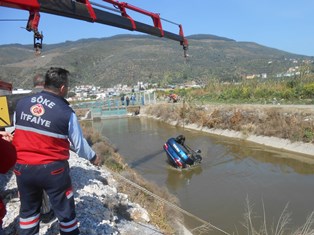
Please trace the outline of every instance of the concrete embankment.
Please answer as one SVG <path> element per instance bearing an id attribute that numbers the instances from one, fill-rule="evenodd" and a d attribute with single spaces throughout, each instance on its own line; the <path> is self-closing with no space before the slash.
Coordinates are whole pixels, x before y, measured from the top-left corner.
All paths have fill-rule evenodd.
<path id="1" fill-rule="evenodd" d="M 251 142 L 262 145 L 266 147 L 284 150 L 287 151 L 286 158 L 293 158 L 307 163 L 314 164 L 314 143 L 306 143 L 297 141 L 293 142 L 288 139 L 284 139 L 276 137 L 256 135 L 253 133 L 230 130 L 230 129 L 209 128 L 198 124 L 187 122 L 189 121 L 183 122 L 182 120 L 170 118 L 166 119 L 165 120 L 159 112 L 158 117 L 151 111 L 155 109 L 160 109 L 160 104 L 154 106 L 152 105 L 142 108 L 140 116 L 161 120 L 175 126 L 179 126 L 190 129 L 201 131 L 215 135 L 224 136 L 230 138 L 234 138 L 238 140 Z M 313 106 L 276 106 L 246 105 L 225 105 L 227 106 L 219 105 L 214 105 L 210 107 L 210 104 L 203 109 L 208 111 L 207 117 L 213 113 L 213 110 L 220 110 L 220 112 L 226 112 L 226 115 L 232 116 L 234 113 L 245 112 L 248 110 L 253 113 L 256 109 L 256 116 L 262 116 L 264 111 L 268 109 L 276 109 L 280 112 L 286 115 L 307 112 L 306 122 L 311 121 L 313 124 L 314 116 L 314 111 L 310 108 Z M 167 113 L 167 117 L 178 117 L 178 115 Z M 171 112 L 176 112 L 181 109 L 170 108 Z M 250 120 L 245 124 L 249 124 Z"/>

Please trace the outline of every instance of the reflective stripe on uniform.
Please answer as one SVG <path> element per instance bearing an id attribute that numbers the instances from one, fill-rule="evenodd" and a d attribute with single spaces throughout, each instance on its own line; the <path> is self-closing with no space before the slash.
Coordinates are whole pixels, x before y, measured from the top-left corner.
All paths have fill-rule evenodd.
<path id="1" fill-rule="evenodd" d="M 73 231 L 78 228 L 78 223 L 76 219 L 76 218 L 71 221 L 67 222 L 62 222 L 58 223 L 60 224 L 60 230 L 64 232 L 69 232 Z"/>
<path id="2" fill-rule="evenodd" d="M 68 136 L 66 135 L 59 134 L 50 132 L 48 131 L 40 130 L 35 128 L 18 125 L 15 125 L 15 128 L 20 130 L 29 131 L 30 131 L 40 134 L 51 137 L 63 139 L 68 139 Z"/>
<path id="3" fill-rule="evenodd" d="M 73 192 L 72 187 L 70 188 L 66 191 L 66 195 L 67 199 L 69 199 L 73 196 Z"/>
<path id="4" fill-rule="evenodd" d="M 20 216 L 20 228 L 23 229 L 27 229 L 32 228 L 38 226 L 39 222 L 40 214 L 37 214 L 37 215 L 27 218 L 21 218 Z"/>

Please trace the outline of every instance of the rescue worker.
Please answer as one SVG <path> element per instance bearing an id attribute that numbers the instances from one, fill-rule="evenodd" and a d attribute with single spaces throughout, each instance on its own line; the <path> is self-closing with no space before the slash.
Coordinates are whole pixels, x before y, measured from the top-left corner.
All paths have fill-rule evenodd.
<path id="1" fill-rule="evenodd" d="M 68 77 L 69 73 L 67 70 L 60 68 L 51 68 L 46 72 L 44 90 L 40 92 L 21 99 L 17 105 L 15 115 L 15 133 L 13 141 L 17 151 L 17 162 L 14 170 L 20 195 L 21 206 L 19 220 L 19 235 L 39 234 L 40 209 L 42 202 L 43 189 L 47 192 L 55 214 L 59 222 L 61 235 L 70 234 L 79 234 L 78 223 L 76 217 L 73 191 L 69 171 L 70 171 L 68 162 L 70 146 L 74 149 L 79 156 L 87 159 L 95 165 L 99 165 L 100 161 L 83 136 L 77 117 L 64 98 L 68 92 L 69 81 Z"/>
<path id="2" fill-rule="evenodd" d="M 0 173 L 3 174 L 7 173 L 13 166 L 15 164 L 16 158 L 16 151 L 14 147 L 10 142 L 12 141 L 12 135 L 7 132 L 3 131 L 0 131 L 0 150 L 1 154 L 0 163 Z M 3 219 L 6 214 L 6 210 L 4 202 L 3 202 L 1 196 L 0 199 L 0 235 L 4 235 L 4 232 L 2 228 Z"/>
<path id="3" fill-rule="evenodd" d="M 46 192 L 44 190 L 43 192 L 42 204 L 41 211 L 41 221 L 45 223 L 48 223 L 55 219 L 55 217 L 49 201 L 49 198 Z M 36 74 L 33 79 L 33 86 L 32 93 L 35 93 L 40 92 L 43 90 L 44 90 L 45 79 L 43 75 L 41 74 Z"/>
<path id="4" fill-rule="evenodd" d="M 45 80 L 44 76 L 40 74 L 36 74 L 33 79 L 33 86 L 32 93 L 36 93 L 42 91 L 44 88 Z"/>

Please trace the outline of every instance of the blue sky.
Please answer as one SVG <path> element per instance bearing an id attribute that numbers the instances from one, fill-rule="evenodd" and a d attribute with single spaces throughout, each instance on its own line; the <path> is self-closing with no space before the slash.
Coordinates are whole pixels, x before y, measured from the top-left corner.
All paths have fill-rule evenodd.
<path id="1" fill-rule="evenodd" d="M 293 53 L 305 55 L 314 56 L 314 0 L 216 0 L 179 0 L 175 1 L 167 0 L 125 0 L 125 2 L 152 12 L 157 13 L 163 18 L 182 24 L 186 36 L 194 34 L 211 34 L 229 38 L 239 41 L 244 41 L 255 42 L 259 44 Z M 99 24 L 70 19 L 63 17 L 52 15 L 42 13 L 39 29 L 44 35 L 44 43 L 49 44 L 63 42 L 69 40 L 73 41 L 84 38 L 95 38 L 106 37 L 118 34 L 132 33 L 130 31 Z M 26 26 L 26 22 L 6 22 L 0 21 L 1 36 L 0 39 L 0 45 L 13 43 L 32 44 L 32 34 L 21 28 Z M 0 7 L 0 19 L 28 19 L 28 12 L 4 7 Z M 136 20 L 144 23 L 151 24 L 151 19 L 137 14 L 132 11 L 128 11 L 128 14 Z M 163 21 L 163 28 L 168 31 L 178 33 L 178 28 Z M 95 0 L 93 1 L 100 3 L 103 1 Z M 103 2 L 102 5 L 111 6 Z"/>

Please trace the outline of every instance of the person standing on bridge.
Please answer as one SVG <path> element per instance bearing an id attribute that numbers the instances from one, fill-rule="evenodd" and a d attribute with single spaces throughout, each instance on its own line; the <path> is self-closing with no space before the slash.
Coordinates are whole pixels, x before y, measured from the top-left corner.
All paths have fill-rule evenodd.
<path id="1" fill-rule="evenodd" d="M 131 96 L 130 101 L 131 99 L 131 105 L 133 105 L 134 107 L 135 103 L 135 95 L 134 92 Z"/>
<path id="2" fill-rule="evenodd" d="M 83 136 L 77 117 L 64 98 L 67 95 L 69 83 L 68 78 L 69 72 L 61 68 L 51 68 L 46 72 L 45 79 L 44 91 L 22 98 L 17 105 L 15 115 L 15 133 L 13 141 L 17 151 L 17 162 L 14 170 L 19 191 L 21 204 L 19 220 L 19 235 L 32 235 L 39 234 L 40 208 L 41 209 L 43 189 L 47 192 L 55 214 L 59 221 L 61 235 L 69 234 L 74 235 L 79 234 L 79 230 L 75 212 L 74 195 L 71 182 L 69 165 L 67 161 L 69 157 L 70 143 L 79 156 L 87 159 L 95 165 L 99 165 L 100 161 Z"/>
<path id="3" fill-rule="evenodd" d="M 123 107 L 124 104 L 125 96 L 126 95 L 122 94 L 120 100 L 121 98 L 121 104 Z"/>

